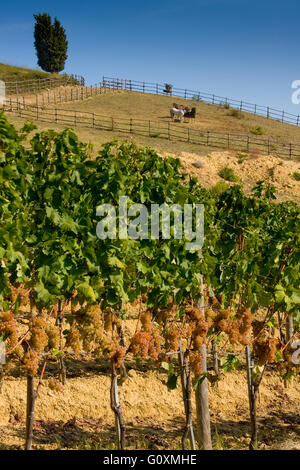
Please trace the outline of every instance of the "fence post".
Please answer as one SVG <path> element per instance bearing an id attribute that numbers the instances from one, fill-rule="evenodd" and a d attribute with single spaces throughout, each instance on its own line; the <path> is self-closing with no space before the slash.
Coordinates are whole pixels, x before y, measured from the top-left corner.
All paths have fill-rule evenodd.
<path id="1" fill-rule="evenodd" d="M 291 159 L 292 157 L 292 143 L 290 143 L 289 146 L 289 155 Z"/>
<path id="2" fill-rule="evenodd" d="M 269 118 L 269 107 L 267 107 L 267 118 Z"/>
<path id="3" fill-rule="evenodd" d="M 299 126 L 299 114 L 297 117 L 297 124 L 295 125 Z"/>
<path id="4" fill-rule="evenodd" d="M 143 82 L 143 93 L 145 93 L 145 82 Z"/>
<path id="5" fill-rule="evenodd" d="M 150 119 L 148 123 L 149 137 L 151 136 L 151 123 Z"/>
<path id="6" fill-rule="evenodd" d="M 92 116 L 92 125 L 94 129 L 95 126 L 95 114 L 93 111 Z"/>
<path id="7" fill-rule="evenodd" d="M 282 122 L 284 122 L 284 109 L 282 112 Z"/>
<path id="8" fill-rule="evenodd" d="M 227 141 L 228 139 L 228 143 L 227 147 L 229 150 L 230 146 L 230 134 L 228 134 Z"/>
<path id="9" fill-rule="evenodd" d="M 76 127 L 77 123 L 77 118 L 76 111 L 74 111 L 74 127 Z"/>
<path id="10" fill-rule="evenodd" d="M 242 110 L 243 103 L 241 99 L 240 110 Z"/>
<path id="11" fill-rule="evenodd" d="M 212 104 L 214 104 L 215 95 L 213 93 L 212 98 Z"/>
<path id="12" fill-rule="evenodd" d="M 257 105 L 255 104 L 254 110 L 254 114 L 256 114 L 257 110 Z"/>
<path id="13" fill-rule="evenodd" d="M 170 140 L 170 124 L 168 121 L 168 140 Z"/>
<path id="14" fill-rule="evenodd" d="M 270 153 L 270 141 L 268 138 L 268 156 Z"/>
<path id="15" fill-rule="evenodd" d="M 208 130 L 207 130 L 207 147 L 209 144 L 210 131 Z"/>
<path id="16" fill-rule="evenodd" d="M 187 129 L 188 133 L 187 142 L 190 143 L 190 128 L 188 127 Z"/>
<path id="17" fill-rule="evenodd" d="M 111 129 L 113 132 L 114 128 L 114 120 L 115 119 L 111 118 L 111 121 L 112 129 Z"/>
<path id="18" fill-rule="evenodd" d="M 185 89 L 184 97 L 186 100 L 187 94 L 187 90 Z"/>
<path id="19" fill-rule="evenodd" d="M 132 133 L 132 118 L 130 118 L 130 133 Z"/>
<path id="20" fill-rule="evenodd" d="M 38 94 L 36 94 L 36 118 L 38 121 L 39 117 L 39 103 Z"/>
<path id="21" fill-rule="evenodd" d="M 55 109 L 55 122 L 57 123 L 58 122 L 57 109 L 56 107 Z"/>

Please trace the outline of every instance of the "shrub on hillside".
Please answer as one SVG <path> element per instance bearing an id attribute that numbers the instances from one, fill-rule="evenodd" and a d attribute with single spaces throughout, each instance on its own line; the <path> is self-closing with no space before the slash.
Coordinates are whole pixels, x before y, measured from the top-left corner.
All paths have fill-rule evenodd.
<path id="1" fill-rule="evenodd" d="M 214 196 L 218 196 L 225 192 L 226 190 L 230 188 L 230 185 L 224 181 L 218 181 L 210 190 L 211 194 Z"/>
<path id="2" fill-rule="evenodd" d="M 238 152 L 236 155 L 238 163 L 240 164 L 244 162 L 246 160 L 247 156 L 247 154 L 242 152 Z"/>
<path id="3" fill-rule="evenodd" d="M 244 118 L 244 115 L 240 110 L 236 109 L 232 109 L 228 115 L 232 117 L 234 117 L 238 119 L 240 119 Z"/>
<path id="4" fill-rule="evenodd" d="M 250 130 L 251 133 L 255 135 L 261 135 L 265 134 L 265 133 L 264 129 L 260 126 L 259 126 L 255 128 Z"/>
<path id="5" fill-rule="evenodd" d="M 226 181 L 235 182 L 239 181 L 239 177 L 236 175 L 235 174 L 233 169 L 228 167 L 225 167 L 219 171 L 218 175 L 222 178 L 226 180 Z"/>
<path id="6" fill-rule="evenodd" d="M 300 173 L 298 172 L 294 172 L 293 174 L 293 178 L 297 181 L 300 181 Z"/>

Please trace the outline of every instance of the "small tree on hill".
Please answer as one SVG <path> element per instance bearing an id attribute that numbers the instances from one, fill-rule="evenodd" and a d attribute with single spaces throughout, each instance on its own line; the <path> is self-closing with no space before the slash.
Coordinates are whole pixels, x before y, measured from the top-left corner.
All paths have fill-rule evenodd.
<path id="1" fill-rule="evenodd" d="M 65 30 L 61 25 L 57 18 L 54 19 L 54 23 L 52 25 L 51 17 L 47 13 L 34 15 L 35 20 L 36 20 L 34 32 L 34 44 L 38 60 L 38 64 L 44 71 L 52 73 L 63 71 L 67 55 L 68 42 L 67 40 Z"/>

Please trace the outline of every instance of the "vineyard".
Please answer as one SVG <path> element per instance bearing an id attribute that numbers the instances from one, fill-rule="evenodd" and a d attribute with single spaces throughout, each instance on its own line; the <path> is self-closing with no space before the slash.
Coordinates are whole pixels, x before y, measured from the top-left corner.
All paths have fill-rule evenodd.
<path id="1" fill-rule="evenodd" d="M 260 391 L 269 372 L 280 378 L 286 390 L 298 386 L 299 374 L 300 291 L 299 286 L 300 251 L 300 207 L 291 201 L 278 203 L 273 187 L 259 180 L 247 197 L 238 184 L 218 193 L 203 188 L 191 175 L 182 173 L 179 159 L 158 156 L 154 150 L 114 141 L 106 143 L 96 156 L 90 144 L 81 143 L 73 131 L 42 131 L 27 139 L 34 129 L 29 122 L 19 131 L 0 113 L 0 306 L 0 339 L 6 350 L 5 364 L 0 365 L 0 398 L 13 367 L 26 377 L 26 416 L 25 449 L 39 448 L 35 441 L 35 409 L 42 391 L 47 386 L 60 396 L 68 386 L 70 361 L 76 360 L 83 372 L 87 360 L 104 365 L 109 374 L 105 378 L 109 393 L 111 412 L 115 419 L 114 446 L 125 450 L 128 445 L 128 426 L 124 417 L 121 390 L 130 379 L 134 365 L 167 375 L 165 387 L 181 392 L 183 422 L 180 445 L 182 449 L 213 449 L 215 444 L 210 417 L 211 384 L 216 385 L 235 369 L 247 381 L 250 440 L 246 445 L 252 450 L 260 448 L 257 406 Z M 205 205 L 204 245 L 200 251 L 188 251 L 186 245 L 187 240 L 166 237 L 136 239 L 120 237 L 118 224 L 116 239 L 98 239 L 96 232 L 98 222 L 97 209 L 102 203 L 117 207 L 121 196 L 127 196 L 129 207 L 141 203 L 149 209 L 152 204 Z"/>

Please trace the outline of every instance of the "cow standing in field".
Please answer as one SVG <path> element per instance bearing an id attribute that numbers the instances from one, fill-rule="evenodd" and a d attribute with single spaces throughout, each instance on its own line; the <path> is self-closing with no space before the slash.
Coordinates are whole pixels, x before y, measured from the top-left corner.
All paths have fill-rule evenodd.
<path id="1" fill-rule="evenodd" d="M 177 107 L 175 107 L 173 106 L 177 106 L 175 102 L 170 110 L 170 115 L 173 120 L 176 116 L 180 121 L 181 123 L 183 116 L 184 118 L 185 110 L 183 106 Z"/>

